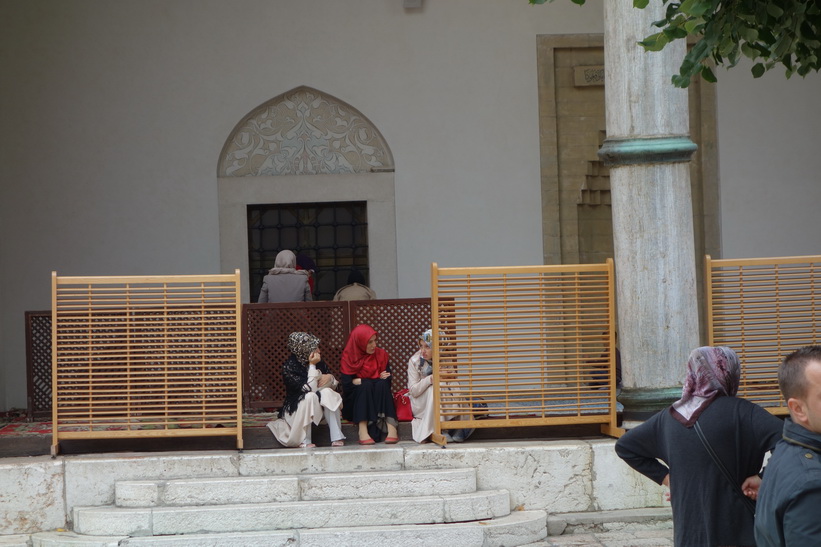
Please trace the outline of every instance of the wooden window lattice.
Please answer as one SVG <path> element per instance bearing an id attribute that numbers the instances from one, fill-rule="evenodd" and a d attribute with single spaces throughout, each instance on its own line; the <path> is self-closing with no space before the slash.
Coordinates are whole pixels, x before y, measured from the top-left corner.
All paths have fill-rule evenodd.
<path id="1" fill-rule="evenodd" d="M 598 423 L 605 434 L 620 435 L 616 422 L 613 262 L 598 265 L 512 267 L 504 268 L 440 268 L 432 264 L 434 343 L 434 388 L 437 431 L 434 440 L 444 442 L 439 432 L 443 429 Z M 469 419 L 449 420 L 467 414 Z"/>
<path id="2" fill-rule="evenodd" d="M 52 455 L 56 455 L 60 440 L 129 437 L 236 436 L 238 448 L 242 448 L 242 423 L 239 379 L 240 367 L 239 312 L 239 273 L 238 269 L 233 275 L 194 276 L 64 277 L 53 274 L 52 293 Z"/>
<path id="3" fill-rule="evenodd" d="M 787 414 L 788 410 L 781 396 L 777 379 L 778 367 L 786 355 L 802 346 L 819 343 L 821 339 L 821 325 L 818 320 L 821 309 L 821 256 L 813 256 L 749 259 L 713 259 L 707 255 L 706 260 L 708 334 L 709 344 L 732 347 L 739 356 L 742 367 L 739 395 L 759 404 L 775 414 Z"/>
<path id="4" fill-rule="evenodd" d="M 275 304 L 246 304 L 243 308 L 243 390 L 246 410 L 278 409 L 284 400 L 285 390 L 282 378 L 282 365 L 289 355 L 286 344 L 289 333 L 298 331 L 309 332 L 320 338 L 323 359 L 333 374 L 339 376 L 339 361 L 350 332 L 356 324 L 367 323 L 380 333 L 379 345 L 390 354 L 393 392 L 407 387 L 407 361 L 416 350 L 418 336 L 430 327 L 430 300 L 426 298 L 414 299 L 391 299 L 367 301 L 315 302 Z"/>
<path id="5" fill-rule="evenodd" d="M 51 416 L 52 399 L 51 384 L 52 361 L 51 354 L 51 311 L 26 311 L 25 316 L 26 347 L 27 365 L 27 420 L 32 421 L 35 417 L 40 418 Z"/>

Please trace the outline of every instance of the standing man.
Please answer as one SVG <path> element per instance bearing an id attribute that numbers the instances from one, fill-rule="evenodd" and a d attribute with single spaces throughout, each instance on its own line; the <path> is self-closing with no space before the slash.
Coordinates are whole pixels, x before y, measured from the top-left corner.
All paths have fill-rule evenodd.
<path id="1" fill-rule="evenodd" d="M 782 546 L 795 547 L 821 546 L 821 345 L 803 347 L 787 356 L 779 369 L 779 387 L 790 411 L 790 417 L 785 420 L 782 438 L 778 443 L 767 466 L 758 496 L 755 524 L 755 537 L 758 547 Z"/>

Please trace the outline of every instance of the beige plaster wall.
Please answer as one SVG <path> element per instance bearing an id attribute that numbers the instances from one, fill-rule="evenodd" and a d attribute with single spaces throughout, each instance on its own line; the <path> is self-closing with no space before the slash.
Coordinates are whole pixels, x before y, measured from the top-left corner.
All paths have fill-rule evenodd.
<path id="1" fill-rule="evenodd" d="M 740 65 L 731 71 L 718 70 L 718 118 L 722 247 L 724 258 L 737 258 L 821 254 L 821 225 L 818 221 L 818 209 L 821 202 L 821 164 L 818 159 L 821 142 L 821 75 L 814 73 L 805 79 L 795 76 L 787 81 L 781 68 L 774 69 L 759 79 L 754 79 L 749 72 L 749 65 Z"/>
<path id="2" fill-rule="evenodd" d="M 50 271 L 67 275 L 219 273 L 220 269 L 217 160 L 226 137 L 245 113 L 275 96 L 303 84 L 328 93 L 357 108 L 381 130 L 395 158 L 396 247 L 399 297 L 427 296 L 430 261 L 449 266 L 541 263 L 542 237 L 536 35 L 603 32 L 600 3 L 579 7 L 566 0 L 535 8 L 523 0 L 424 0 L 422 10 L 403 10 L 401 0 L 119 0 L 0 0 L 0 313 L 0 409 L 25 406 L 24 311 L 50 308 Z M 729 184 L 721 194 L 725 254 L 746 251 L 742 242 L 767 243 L 778 219 L 788 217 L 772 248 L 809 249 L 811 227 L 801 224 L 818 202 L 817 167 L 809 139 L 818 132 L 818 81 L 756 81 L 719 72 L 719 124 L 721 176 Z M 758 150 L 744 145 L 765 133 L 770 136 Z M 767 117 L 750 126 L 749 111 L 764 111 Z M 774 191 L 774 174 L 786 185 Z M 753 179 L 756 192 L 740 183 Z"/>
<path id="3" fill-rule="evenodd" d="M 425 0 L 422 10 L 404 10 L 401 0 L 235 0 L 124 0 L 112 3 L 105 0 L 1 0 L 0 5 L 0 181 L 0 386 L 0 408 L 25 406 L 24 310 L 50 308 L 50 271 L 63 274 L 218 273 L 220 269 L 217 160 L 226 137 L 247 112 L 266 101 L 302 84 L 324 91 L 357 108 L 378 127 L 394 151 L 398 296 L 412 297 L 429 295 L 429 263 L 436 260 L 441 266 L 538 263 L 542 261 L 535 36 L 544 33 L 601 31 L 600 11 L 563 2 L 535 8 L 523 0 Z"/>

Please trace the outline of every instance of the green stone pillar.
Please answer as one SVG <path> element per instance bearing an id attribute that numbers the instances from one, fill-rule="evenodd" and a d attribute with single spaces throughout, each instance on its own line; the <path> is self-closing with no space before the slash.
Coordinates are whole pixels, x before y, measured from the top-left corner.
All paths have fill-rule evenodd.
<path id="1" fill-rule="evenodd" d="M 699 344 L 699 332 L 689 160 L 696 147 L 689 137 L 688 97 L 686 90 L 674 88 L 670 82 L 685 54 L 684 40 L 678 40 L 659 52 L 645 52 L 638 42 L 653 32 L 652 22 L 663 18 L 664 4 L 652 1 L 646 9 L 634 9 L 630 1 L 606 0 L 605 6 L 605 83 L 607 138 L 598 155 L 610 168 L 619 334 L 623 371 L 623 389 L 619 399 L 624 406 L 624 423 L 644 420 L 679 397 L 688 353 Z"/>

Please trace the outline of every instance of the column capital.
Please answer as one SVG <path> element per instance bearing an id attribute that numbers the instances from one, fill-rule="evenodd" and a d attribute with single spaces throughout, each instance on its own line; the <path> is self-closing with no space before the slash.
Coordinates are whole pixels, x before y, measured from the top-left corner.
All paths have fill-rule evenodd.
<path id="1" fill-rule="evenodd" d="M 623 416 L 623 420 L 631 420 L 644 421 L 657 412 L 664 409 L 680 398 L 682 393 L 682 389 L 679 385 L 678 387 L 662 388 L 624 388 L 618 396 L 618 400 L 624 405 Z"/>
<path id="2" fill-rule="evenodd" d="M 657 137 L 624 138 L 606 139 L 597 154 L 607 167 L 624 165 L 643 164 L 688 162 L 698 147 L 688 136 L 664 136 Z"/>

